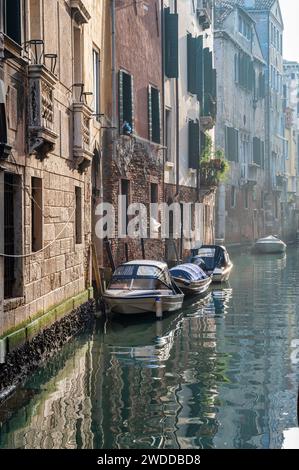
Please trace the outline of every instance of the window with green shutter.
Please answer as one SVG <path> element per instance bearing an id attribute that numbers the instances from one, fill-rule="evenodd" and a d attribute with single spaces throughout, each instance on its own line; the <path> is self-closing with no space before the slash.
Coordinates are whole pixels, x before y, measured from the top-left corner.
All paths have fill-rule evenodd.
<path id="1" fill-rule="evenodd" d="M 189 168 L 196 169 L 198 169 L 199 165 L 200 152 L 199 125 L 199 124 L 198 120 L 194 121 L 193 120 L 189 120 L 189 140 L 188 138 L 189 144 Z"/>
<path id="2" fill-rule="evenodd" d="M 164 8 L 164 13 L 165 33 L 164 46 L 165 75 L 169 78 L 178 78 L 179 74 L 178 67 L 178 14 L 174 13 L 170 13 L 170 8 Z"/>
<path id="3" fill-rule="evenodd" d="M 195 61 L 196 53 L 196 38 L 193 38 L 191 34 L 189 32 L 187 35 L 187 84 L 188 92 L 195 94 L 197 93 L 197 80 L 196 59 Z"/>
<path id="4" fill-rule="evenodd" d="M 161 127 L 160 104 L 160 93 L 158 89 L 150 85 L 148 91 L 148 104 L 149 126 L 149 140 L 156 143 L 161 143 Z"/>
<path id="5" fill-rule="evenodd" d="M 133 132 L 134 128 L 133 109 L 133 76 L 123 71 L 119 71 L 119 119 L 120 131 L 122 131 L 123 126 L 125 122 L 129 124 Z"/>
<path id="6" fill-rule="evenodd" d="M 196 51 L 195 59 L 196 61 L 196 80 L 197 88 L 196 92 L 197 94 L 198 100 L 201 104 L 203 101 L 203 36 L 199 36 L 195 39 Z"/>
<path id="7" fill-rule="evenodd" d="M 226 127 L 225 130 L 225 153 L 227 160 L 234 162 L 238 162 L 239 160 L 239 131 L 231 127 Z"/>

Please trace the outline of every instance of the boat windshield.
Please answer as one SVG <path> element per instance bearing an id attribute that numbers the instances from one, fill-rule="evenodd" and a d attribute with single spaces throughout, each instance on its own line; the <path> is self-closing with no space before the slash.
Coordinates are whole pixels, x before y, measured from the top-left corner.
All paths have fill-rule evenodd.
<path id="1" fill-rule="evenodd" d="M 164 290 L 168 288 L 161 280 L 154 278 L 138 278 L 132 279 L 116 278 L 112 280 L 109 289 L 137 290 Z"/>

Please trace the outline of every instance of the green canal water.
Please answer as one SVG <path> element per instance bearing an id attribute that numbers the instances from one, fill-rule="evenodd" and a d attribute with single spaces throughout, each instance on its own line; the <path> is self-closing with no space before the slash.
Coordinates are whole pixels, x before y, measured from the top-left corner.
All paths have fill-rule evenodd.
<path id="1" fill-rule="evenodd" d="M 161 322 L 138 318 L 131 320 L 120 318 L 98 323 L 94 329 L 81 335 L 65 346 L 58 355 L 34 374 L 0 409 L 0 448 L 173 448 L 276 448 L 299 447 L 296 406 L 299 378 L 299 248 L 289 248 L 286 257 L 231 254 L 235 267 L 228 286 L 215 288 L 205 300 L 194 300 L 185 304 L 183 311 L 169 315 Z"/>

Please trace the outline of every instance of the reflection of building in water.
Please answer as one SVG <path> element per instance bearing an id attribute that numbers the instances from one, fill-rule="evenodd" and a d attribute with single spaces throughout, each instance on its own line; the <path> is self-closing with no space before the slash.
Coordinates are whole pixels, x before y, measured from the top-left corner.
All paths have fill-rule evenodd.
<path id="1" fill-rule="evenodd" d="M 38 448 L 42 449 L 57 448 L 93 448 L 93 433 L 91 427 L 91 417 L 92 407 L 90 397 L 88 392 L 91 366 L 89 345 L 87 342 L 83 347 L 77 350 L 72 358 L 67 360 L 64 366 L 58 373 L 56 377 L 44 384 L 42 392 L 26 407 L 23 414 L 24 424 L 20 425 L 19 416 L 9 424 L 12 429 L 16 425 L 18 430 L 11 434 L 6 446 L 10 448 Z"/>

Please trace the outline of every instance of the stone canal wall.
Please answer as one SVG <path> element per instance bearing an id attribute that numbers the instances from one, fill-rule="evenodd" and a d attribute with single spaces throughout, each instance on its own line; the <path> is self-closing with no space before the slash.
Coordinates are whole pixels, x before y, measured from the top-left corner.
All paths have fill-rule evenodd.
<path id="1" fill-rule="evenodd" d="M 51 310 L 27 324 L 8 334 L 0 339 L 0 347 L 1 357 L 3 364 L 0 364 L 0 402 L 3 392 L 21 381 L 38 366 L 48 358 L 52 356 L 66 342 L 73 336 L 92 321 L 95 308 L 95 303 L 93 299 L 93 291 L 92 288 L 70 299 L 63 303 L 58 305 Z"/>

